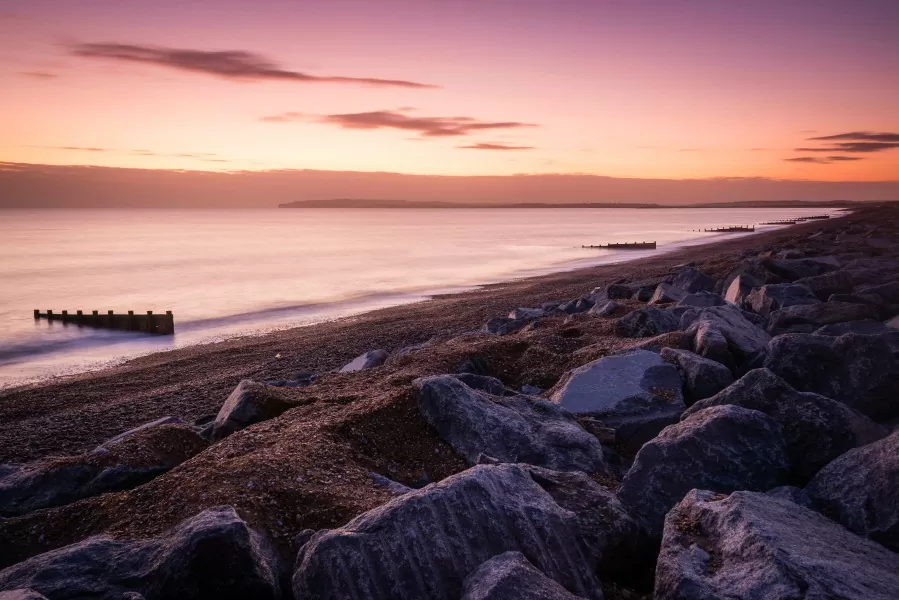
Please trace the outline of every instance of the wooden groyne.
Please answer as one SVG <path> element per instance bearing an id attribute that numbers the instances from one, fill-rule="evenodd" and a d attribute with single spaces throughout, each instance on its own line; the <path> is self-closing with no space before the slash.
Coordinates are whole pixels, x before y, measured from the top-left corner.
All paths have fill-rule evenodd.
<path id="1" fill-rule="evenodd" d="M 603 245 L 582 245 L 582 248 L 601 249 L 626 249 L 630 250 L 651 249 L 656 249 L 656 241 L 651 242 L 616 243 L 611 243 Z"/>
<path id="2" fill-rule="evenodd" d="M 739 225 L 737 226 L 731 226 L 712 228 L 708 228 L 702 230 L 705 232 L 751 232 L 755 231 L 755 226 L 747 226 Z"/>
<path id="3" fill-rule="evenodd" d="M 800 219 L 795 219 L 791 220 L 779 220 L 771 221 L 760 223 L 762 225 L 792 225 L 797 223 Z"/>
<path id="4" fill-rule="evenodd" d="M 799 221 L 816 220 L 829 219 L 831 215 L 814 215 L 812 216 L 802 217 L 796 220 Z"/>
<path id="5" fill-rule="evenodd" d="M 72 314 L 65 310 L 55 314 L 51 309 L 42 314 L 38 309 L 34 309 L 34 320 L 43 319 L 81 326 L 140 332 L 163 335 L 174 335 L 174 319 L 171 311 L 167 311 L 163 314 L 155 314 L 151 311 L 147 311 L 146 314 L 135 314 L 133 310 L 125 314 L 117 314 L 112 311 L 101 313 L 95 310 L 88 315 L 79 310 Z"/>

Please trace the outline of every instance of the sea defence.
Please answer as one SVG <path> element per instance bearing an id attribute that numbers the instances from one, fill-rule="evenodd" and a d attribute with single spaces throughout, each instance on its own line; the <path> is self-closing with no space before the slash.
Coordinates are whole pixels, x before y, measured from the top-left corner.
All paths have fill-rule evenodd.
<path id="1" fill-rule="evenodd" d="M 174 335 L 174 319 L 172 311 L 167 311 L 163 314 L 154 314 L 151 310 L 143 314 L 135 314 L 133 310 L 125 314 L 117 314 L 110 310 L 104 314 L 94 310 L 89 315 L 78 309 L 74 315 L 65 310 L 55 314 L 51 309 L 42 314 L 39 309 L 34 309 L 34 320 L 45 319 L 52 322 L 59 321 L 66 325 L 71 324 L 90 327 L 127 331 L 142 332 L 161 335 Z"/>
<path id="2" fill-rule="evenodd" d="M 633 250 L 652 249 L 656 249 L 657 244 L 654 240 L 653 242 L 614 243 L 611 243 L 603 245 L 583 245 L 582 248 L 603 249 L 624 249 Z"/>

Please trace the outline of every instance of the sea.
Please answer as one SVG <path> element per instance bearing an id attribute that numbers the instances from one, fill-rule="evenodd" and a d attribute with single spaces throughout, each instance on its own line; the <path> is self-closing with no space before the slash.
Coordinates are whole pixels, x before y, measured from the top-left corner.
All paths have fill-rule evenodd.
<path id="1" fill-rule="evenodd" d="M 465 291 L 481 285 L 552 272 L 636 259 L 688 246 L 747 234 L 717 234 L 701 230 L 730 225 L 746 225 L 828 212 L 810 208 L 714 209 L 511 208 L 507 209 L 280 209 L 254 210 L 0 210 L 0 389 L 103 368 L 145 354 L 307 325 L 385 307 L 424 300 L 435 294 Z M 163 336 L 91 328 L 33 319 L 33 310 L 54 311 L 174 312 L 175 335 Z M 582 245 L 656 241 L 656 251 L 582 249 Z"/>

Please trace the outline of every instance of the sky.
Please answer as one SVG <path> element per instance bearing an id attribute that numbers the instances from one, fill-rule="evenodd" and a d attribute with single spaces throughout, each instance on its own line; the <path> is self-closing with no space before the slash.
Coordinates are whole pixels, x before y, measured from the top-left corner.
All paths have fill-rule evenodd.
<path id="1" fill-rule="evenodd" d="M 637 0 L 630 2 L 593 0 L 257 0 L 252 2 L 232 0 L 0 0 L 0 162 L 39 165 L 86 165 L 160 170 L 389 172 L 412 175 L 473 176 L 572 174 L 635 179 L 755 178 L 841 182 L 899 181 L 899 3 L 894 0 L 798 1 Z"/>

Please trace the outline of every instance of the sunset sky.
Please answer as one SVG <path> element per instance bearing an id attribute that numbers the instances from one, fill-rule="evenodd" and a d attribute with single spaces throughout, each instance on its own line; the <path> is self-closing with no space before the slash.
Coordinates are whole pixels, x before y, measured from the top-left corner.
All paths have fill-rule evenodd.
<path id="1" fill-rule="evenodd" d="M 616 177 L 678 179 L 740 177 L 837 181 L 886 181 L 899 179 L 899 3 L 895 0 L 722 1 L 718 0 L 327 0 L 209 0 L 0 0 L 0 162 L 221 171 L 301 169 L 447 175 L 588 174 Z"/>

